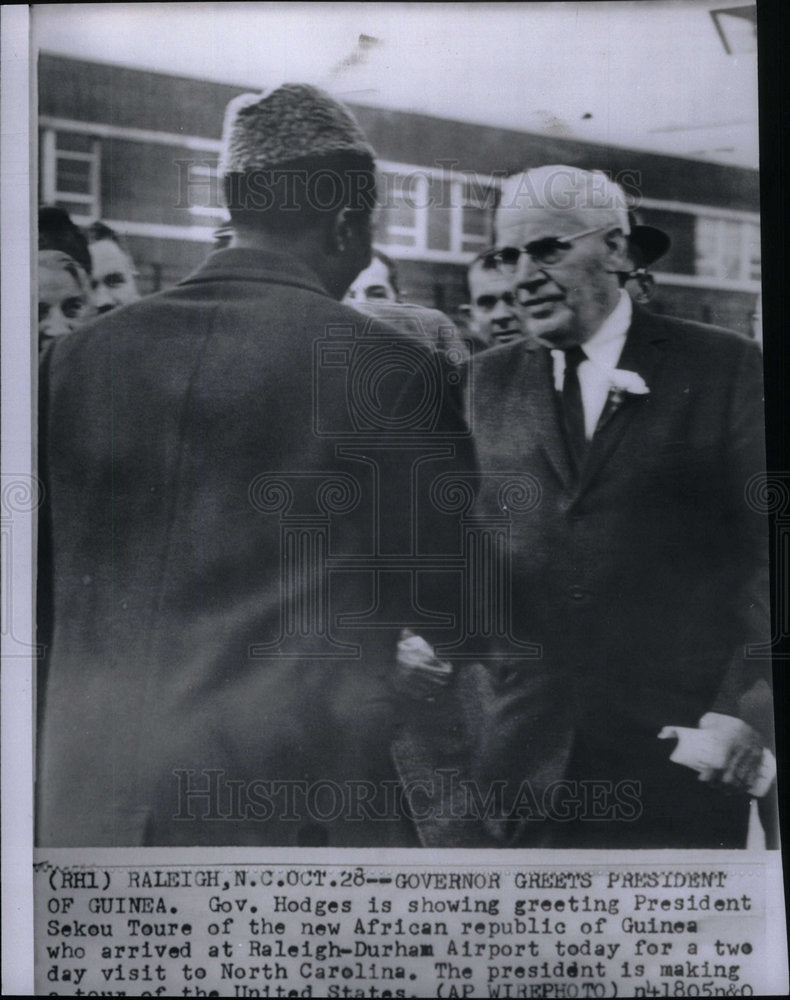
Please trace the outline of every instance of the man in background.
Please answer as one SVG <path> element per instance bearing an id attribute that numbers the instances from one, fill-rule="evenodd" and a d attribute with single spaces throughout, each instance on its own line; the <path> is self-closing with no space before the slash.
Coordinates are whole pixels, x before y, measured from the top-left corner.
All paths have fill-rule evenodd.
<path id="1" fill-rule="evenodd" d="M 637 220 L 635 213 L 629 211 L 628 218 L 630 229 L 628 240 L 628 247 L 631 269 L 623 275 L 624 287 L 636 304 L 647 305 L 654 297 L 656 288 L 655 280 L 650 270 L 653 264 L 666 254 L 670 248 L 671 242 L 669 235 L 657 227 L 641 224 Z"/>
<path id="2" fill-rule="evenodd" d="M 67 335 L 85 324 L 95 315 L 91 302 L 89 280 L 83 268 L 70 256 L 57 250 L 39 250 L 38 255 L 37 290 L 39 351 L 43 350 L 52 339 Z"/>
<path id="3" fill-rule="evenodd" d="M 495 263 L 491 251 L 487 250 L 477 256 L 468 268 L 467 277 L 469 300 L 467 329 L 481 349 L 511 342 L 524 336 L 516 304 L 513 276 Z"/>
<path id="4" fill-rule="evenodd" d="M 136 283 L 136 271 L 130 258 L 120 245 L 115 231 L 101 221 L 95 221 L 88 229 L 89 248 L 92 264 L 92 285 L 95 308 L 100 315 L 118 307 L 135 302 L 140 298 Z"/>
<path id="5" fill-rule="evenodd" d="M 90 276 L 92 272 L 92 262 L 87 240 L 81 229 L 74 223 L 68 213 L 61 206 L 46 205 L 39 207 L 38 218 L 38 250 L 43 251 L 59 251 L 68 255 L 78 264 L 86 275 Z"/>
<path id="6" fill-rule="evenodd" d="M 343 301 L 378 323 L 382 322 L 398 329 L 409 337 L 426 343 L 445 354 L 452 364 L 460 364 L 468 355 L 468 348 L 451 319 L 438 310 L 413 303 L 402 303 L 397 268 L 394 261 L 381 251 L 374 249 L 370 265 L 361 272 L 346 292 Z M 376 331 L 374 325 L 369 332 Z"/>
<path id="7" fill-rule="evenodd" d="M 39 350 L 43 350 L 52 339 L 69 334 L 90 320 L 95 314 L 90 285 L 91 259 L 86 238 L 64 209 L 58 206 L 41 206 L 38 215 L 38 260 L 37 283 Z"/>
<path id="8" fill-rule="evenodd" d="M 366 302 L 386 300 L 393 302 L 400 302 L 400 296 L 397 269 L 393 260 L 379 250 L 374 249 L 370 265 L 359 274 L 347 291 L 344 297 L 344 301 L 350 304 L 355 305 Z"/>

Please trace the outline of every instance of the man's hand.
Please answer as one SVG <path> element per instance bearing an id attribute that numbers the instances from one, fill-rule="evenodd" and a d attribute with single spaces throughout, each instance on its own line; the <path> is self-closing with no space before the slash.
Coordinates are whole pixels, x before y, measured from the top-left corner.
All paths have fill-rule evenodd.
<path id="1" fill-rule="evenodd" d="M 438 659 L 427 642 L 407 629 L 403 629 L 397 646 L 396 667 L 393 685 L 399 694 L 418 701 L 432 701 L 449 683 L 453 673 L 452 665 Z"/>
<path id="2" fill-rule="evenodd" d="M 748 792 L 756 780 L 763 756 L 763 744 L 760 736 L 749 724 L 735 717 L 712 712 L 705 715 L 700 719 L 699 728 L 714 735 L 722 747 L 723 766 L 719 768 L 709 767 L 700 772 L 699 780 L 719 784 L 729 787 L 734 791 Z"/>

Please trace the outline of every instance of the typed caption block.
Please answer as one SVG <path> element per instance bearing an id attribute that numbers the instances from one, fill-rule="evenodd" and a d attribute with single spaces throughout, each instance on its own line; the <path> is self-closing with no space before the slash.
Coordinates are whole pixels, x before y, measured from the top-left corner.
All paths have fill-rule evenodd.
<path id="1" fill-rule="evenodd" d="M 311 860 L 261 861 L 212 862 L 205 850 L 200 862 L 139 863 L 150 852 L 40 851 L 35 873 L 37 994 L 59 996 L 395 997 L 680 997 L 781 995 L 787 986 L 779 856 L 772 853 L 691 862 L 667 851 L 651 864 L 641 852 L 628 855 L 633 861 L 546 864 L 544 855 L 520 852 L 517 863 L 415 863 L 326 863 Z M 87 861 L 100 854 L 115 862 Z"/>

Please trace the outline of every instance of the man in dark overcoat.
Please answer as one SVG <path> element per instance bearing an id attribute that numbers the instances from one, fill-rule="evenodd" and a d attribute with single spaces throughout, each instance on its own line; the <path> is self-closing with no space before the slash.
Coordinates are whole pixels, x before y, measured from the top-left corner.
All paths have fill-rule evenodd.
<path id="1" fill-rule="evenodd" d="M 508 520 L 509 616 L 514 636 L 540 645 L 539 657 L 517 656 L 493 638 L 489 671 L 496 691 L 477 757 L 477 779 L 483 791 L 507 781 L 504 812 L 488 822 L 502 843 L 578 847 L 743 847 L 746 841 L 750 791 L 758 789 L 761 769 L 769 768 L 773 725 L 770 690 L 767 539 L 759 498 L 764 462 L 761 355 L 755 343 L 720 329 L 646 313 L 620 289 L 618 275 L 628 271 L 629 224 L 623 192 L 603 175 L 562 166 L 534 169 L 507 181 L 496 221 L 499 262 L 514 277 L 527 340 L 475 357 L 471 423 L 481 481 L 475 513 Z M 522 512 L 502 506 L 502 476 L 529 475 L 539 498 Z"/>
<path id="2" fill-rule="evenodd" d="M 371 255 L 370 219 L 375 190 L 373 153 L 349 110 L 311 86 L 285 85 L 265 95 L 243 95 L 227 111 L 222 171 L 234 232 L 233 242 L 172 289 L 116 311 L 50 350 L 41 369 L 41 461 L 48 501 L 41 527 L 41 618 L 48 655 L 42 672 L 38 786 L 38 842 L 50 846 L 248 844 L 357 846 L 417 843 L 398 799 L 389 742 L 404 705 L 390 682 L 400 621 L 391 615 L 377 626 L 373 538 L 384 501 L 400 506 L 402 497 L 377 497 L 375 462 L 337 446 L 383 426 L 375 413 L 382 382 L 373 370 L 373 393 L 349 383 L 349 364 L 365 319 L 338 300 Z M 408 339 L 382 325 L 393 352 Z"/>

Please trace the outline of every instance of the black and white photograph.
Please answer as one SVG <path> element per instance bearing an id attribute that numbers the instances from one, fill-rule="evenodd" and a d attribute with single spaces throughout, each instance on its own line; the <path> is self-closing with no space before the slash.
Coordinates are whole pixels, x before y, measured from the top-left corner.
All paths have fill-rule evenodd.
<path id="1" fill-rule="evenodd" d="M 4 447 L 4 638 L 27 703 L 36 992 L 52 995 L 315 996 L 674 996 L 782 994 L 788 986 L 780 842 L 773 669 L 782 630 L 782 542 L 790 491 L 766 452 L 766 387 L 771 377 L 771 332 L 764 331 L 761 208 L 758 6 L 724 0 L 633 0 L 621 3 L 32 4 L 27 14 L 29 245 L 30 333 L 3 324 L 5 426 L 10 364 L 30 374 L 12 417 L 28 408 L 29 467 Z"/>

